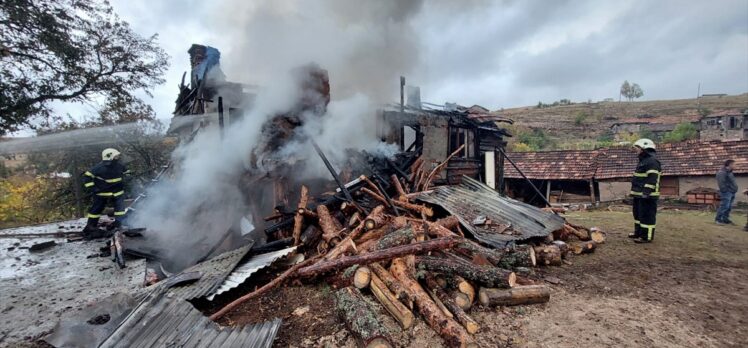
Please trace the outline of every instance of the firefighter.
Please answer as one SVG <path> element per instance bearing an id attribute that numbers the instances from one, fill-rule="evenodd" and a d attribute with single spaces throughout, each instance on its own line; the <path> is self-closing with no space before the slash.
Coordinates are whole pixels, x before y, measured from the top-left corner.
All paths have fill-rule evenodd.
<path id="1" fill-rule="evenodd" d="M 630 193 L 633 198 L 633 212 L 635 228 L 633 233 L 628 236 L 638 243 L 648 243 L 652 241 L 655 233 L 657 204 L 660 192 L 661 165 L 656 156 L 655 144 L 651 139 L 638 139 L 634 144 L 634 148 L 638 155 L 639 161 L 632 178 L 631 193 Z"/>
<path id="2" fill-rule="evenodd" d="M 84 187 L 93 191 L 93 201 L 87 215 L 88 221 L 86 226 L 83 231 L 84 237 L 89 239 L 106 236 L 107 232 L 98 228 L 98 221 L 109 200 L 113 200 L 115 222 L 110 226 L 112 229 L 120 227 L 125 216 L 126 210 L 124 204 L 124 176 L 130 173 L 123 164 L 119 162 L 120 154 L 118 150 L 112 148 L 108 148 L 102 151 L 102 161 L 93 167 L 91 170 L 84 173 Z"/>

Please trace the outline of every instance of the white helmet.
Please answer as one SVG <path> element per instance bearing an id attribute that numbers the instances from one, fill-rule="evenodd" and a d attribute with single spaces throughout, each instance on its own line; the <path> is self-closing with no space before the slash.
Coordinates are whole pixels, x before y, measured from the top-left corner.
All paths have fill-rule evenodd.
<path id="1" fill-rule="evenodd" d="M 638 147 L 644 150 L 649 149 L 655 150 L 655 144 L 652 140 L 644 138 L 637 140 L 634 144 L 635 147 Z"/>
<path id="2" fill-rule="evenodd" d="M 102 160 L 107 161 L 115 160 L 119 157 L 120 153 L 119 151 L 113 148 L 107 148 L 102 151 Z"/>

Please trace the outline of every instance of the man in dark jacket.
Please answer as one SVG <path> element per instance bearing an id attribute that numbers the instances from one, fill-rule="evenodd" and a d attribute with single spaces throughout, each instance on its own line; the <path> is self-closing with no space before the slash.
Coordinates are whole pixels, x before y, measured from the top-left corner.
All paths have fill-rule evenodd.
<path id="1" fill-rule="evenodd" d="M 633 212 L 635 223 L 634 233 L 628 236 L 638 243 L 648 243 L 652 241 L 654 236 L 656 223 L 657 204 L 660 193 L 661 164 L 656 157 L 655 144 L 649 139 L 639 139 L 634 144 L 634 148 L 637 152 L 639 160 L 638 164 L 632 178 L 631 193 L 630 193 L 633 198 Z"/>
<path id="2" fill-rule="evenodd" d="M 728 159 L 730 160 L 725 161 L 724 166 L 717 172 L 716 177 L 720 193 L 720 204 L 714 221 L 719 224 L 734 224 L 729 218 L 732 205 L 733 205 L 738 188 L 736 180 L 733 173 L 734 160 Z"/>
<path id="3" fill-rule="evenodd" d="M 126 210 L 124 204 L 124 176 L 129 173 L 125 166 L 119 162 L 120 152 L 115 149 L 109 148 L 102 151 L 102 161 L 93 167 L 91 170 L 84 173 L 84 187 L 93 190 L 93 202 L 88 212 L 88 221 L 86 226 L 83 231 L 84 238 L 97 238 L 105 236 L 106 233 L 98 228 L 98 221 L 109 200 L 113 200 L 115 221 L 112 227 L 115 228 L 120 227 L 125 216 Z"/>

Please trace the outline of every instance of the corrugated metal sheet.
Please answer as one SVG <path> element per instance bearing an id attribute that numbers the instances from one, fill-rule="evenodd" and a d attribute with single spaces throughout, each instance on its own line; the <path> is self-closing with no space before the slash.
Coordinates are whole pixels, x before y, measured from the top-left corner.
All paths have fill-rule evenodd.
<path id="1" fill-rule="evenodd" d="M 471 178 L 463 176 L 461 184 L 452 186 L 440 186 L 429 192 L 420 194 L 416 199 L 440 206 L 452 214 L 458 217 L 464 227 L 480 242 L 496 247 L 502 247 L 511 241 L 528 239 L 534 237 L 544 237 L 553 231 L 562 228 L 565 220 L 556 214 L 546 212 L 536 207 L 506 197 L 502 197 L 495 191 L 489 187 Z M 478 225 L 473 225 L 473 221 L 480 216 L 484 216 L 489 223 Z"/>
<path id="2" fill-rule="evenodd" d="M 182 273 L 195 272 L 199 272 L 203 275 L 198 281 L 182 286 L 177 286 L 169 289 L 169 293 L 184 299 L 192 299 L 204 297 L 215 292 L 230 273 L 235 269 L 237 265 L 253 245 L 251 244 L 245 246 L 219 255 L 213 258 L 195 265 L 181 272 Z"/>
<path id="3" fill-rule="evenodd" d="M 278 259 L 287 255 L 296 250 L 296 247 L 292 247 L 277 251 L 254 256 L 250 259 L 235 268 L 222 283 L 216 291 L 207 297 L 208 300 L 212 301 L 214 297 L 240 285 L 254 273 L 261 269 L 270 265 Z"/>
<path id="4" fill-rule="evenodd" d="M 134 348 L 165 347 L 271 347 L 281 323 L 281 318 L 257 324 L 241 327 L 221 327 L 203 315 L 188 302 L 180 298 L 165 296 L 161 294 L 155 296 L 136 307 L 128 318 L 102 343 L 100 347 L 130 347 Z"/>

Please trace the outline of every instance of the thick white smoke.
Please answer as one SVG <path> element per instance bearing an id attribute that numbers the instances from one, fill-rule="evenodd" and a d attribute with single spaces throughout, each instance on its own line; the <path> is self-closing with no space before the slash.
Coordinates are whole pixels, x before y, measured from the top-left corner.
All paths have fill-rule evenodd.
<path id="1" fill-rule="evenodd" d="M 208 249 L 220 241 L 226 231 L 248 212 L 238 186 L 242 174 L 251 169 L 250 160 L 261 139 L 261 127 L 268 120 L 291 109 L 301 96 L 298 83 L 289 72 L 294 68 L 313 62 L 329 72 L 332 99 L 323 117 L 302 115 L 303 125 L 295 130 L 295 135 L 282 147 L 267 155 L 276 160 L 305 160 L 304 172 L 296 174 L 294 179 L 330 178 L 329 173 L 309 143 L 313 138 L 335 165 L 346 161 L 345 149 L 364 150 L 386 156 L 392 156 L 397 148 L 382 144 L 376 137 L 376 109 L 398 94 L 398 76 L 409 69 L 418 53 L 406 18 L 419 10 L 420 2 L 381 1 L 355 5 L 345 1 L 264 2 L 260 4 L 235 1 L 230 12 L 223 13 L 215 30 L 230 37 L 234 45 L 222 48 L 222 67 L 229 81 L 256 83 L 263 86 L 251 109 L 239 123 L 231 124 L 222 138 L 217 129 L 202 131 L 191 143 L 181 146 L 174 154 L 174 161 L 178 164 L 173 178 L 153 187 L 133 218 L 132 224 L 146 227 L 156 235 L 161 248 L 175 251 L 171 258 L 181 258 L 186 263 L 194 262 L 196 256 L 183 248 L 183 242 L 202 244 L 201 249 Z M 265 197 L 248 197 L 259 201 Z"/>

